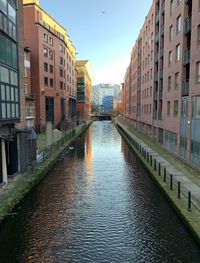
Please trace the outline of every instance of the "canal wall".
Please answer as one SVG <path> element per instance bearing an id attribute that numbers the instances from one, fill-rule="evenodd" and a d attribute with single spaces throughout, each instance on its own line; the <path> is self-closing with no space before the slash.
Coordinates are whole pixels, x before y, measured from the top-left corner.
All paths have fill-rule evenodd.
<path id="1" fill-rule="evenodd" d="M 56 150 L 54 149 L 45 161 L 41 163 L 35 163 L 28 172 L 22 175 L 19 175 L 3 189 L 0 195 L 0 223 L 8 216 L 12 216 L 13 215 L 12 211 L 35 186 L 41 181 L 56 164 L 63 155 L 70 145 L 86 131 L 92 122 L 93 121 L 88 121 L 87 124 L 80 125 L 69 132 L 67 136 L 63 138 L 62 143 Z"/>
<path id="2" fill-rule="evenodd" d="M 192 234 L 199 245 L 200 245 L 200 200 L 199 196 L 200 194 L 200 190 L 199 186 L 194 183 L 174 167 L 160 155 L 154 151 L 146 144 L 141 140 L 131 131 L 122 123 L 116 119 L 113 119 L 113 122 L 119 132 L 139 159 L 153 180 L 165 196 L 171 205 L 175 210 L 177 214 L 188 229 Z"/>

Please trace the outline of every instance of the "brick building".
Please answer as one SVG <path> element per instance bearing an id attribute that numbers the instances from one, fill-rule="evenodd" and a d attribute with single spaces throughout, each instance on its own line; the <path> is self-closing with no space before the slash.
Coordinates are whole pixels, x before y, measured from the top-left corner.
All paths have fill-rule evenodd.
<path id="1" fill-rule="evenodd" d="M 14 176 L 19 172 L 24 173 L 28 167 L 28 142 L 30 138 L 29 132 L 26 128 L 25 119 L 25 106 L 24 87 L 23 83 L 24 67 L 23 30 L 23 6 L 22 1 L 8 0 L 0 0 L 0 85 L 1 89 L 0 104 L 0 184 L 6 184 L 8 180 L 8 176 Z"/>
<path id="2" fill-rule="evenodd" d="M 130 64 L 125 76 L 125 81 L 124 93 L 126 105 L 125 110 L 125 114 L 126 118 L 143 132 L 148 135 L 154 138 L 164 147 L 188 163 L 195 167 L 200 168 L 200 63 L 200 1 L 184 0 L 172 0 L 168 1 L 160 0 L 154 0 L 137 40 L 132 53 Z M 134 95 L 137 88 L 137 96 Z M 135 117 L 135 109 L 137 109 L 137 113 Z"/>
<path id="3" fill-rule="evenodd" d="M 60 128 L 64 124 L 65 126 L 72 122 L 76 111 L 76 83 L 75 60 L 76 51 L 67 33 L 65 28 L 43 10 L 39 5 L 39 0 L 23 0 L 24 6 L 24 42 L 25 47 L 29 47 L 31 51 L 32 93 L 35 97 L 36 111 L 36 130 L 40 132 L 45 131 L 47 121 L 51 121 L 54 128 L 58 127 Z"/>
<path id="4" fill-rule="evenodd" d="M 92 81 L 93 77 L 92 68 L 90 62 L 87 60 L 78 60 L 80 61 L 76 61 L 77 81 L 77 115 L 79 119 L 87 120 L 89 118 L 91 111 L 91 99 L 92 85 Z"/>

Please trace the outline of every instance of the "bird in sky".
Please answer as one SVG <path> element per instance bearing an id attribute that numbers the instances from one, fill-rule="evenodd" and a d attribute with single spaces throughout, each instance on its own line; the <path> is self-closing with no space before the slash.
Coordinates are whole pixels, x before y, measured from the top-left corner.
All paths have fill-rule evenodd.
<path id="1" fill-rule="evenodd" d="M 102 11 L 102 14 L 105 14 L 106 12 L 107 11 Z"/>

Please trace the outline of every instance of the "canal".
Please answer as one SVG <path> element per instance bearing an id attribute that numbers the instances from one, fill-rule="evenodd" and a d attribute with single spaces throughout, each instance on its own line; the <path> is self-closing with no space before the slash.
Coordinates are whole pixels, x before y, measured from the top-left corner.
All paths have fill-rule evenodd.
<path id="1" fill-rule="evenodd" d="M 0 227 L 0 263 L 38 263 L 48 262 L 52 263 L 81 262 L 145 262 L 149 263 L 160 262 L 184 262 L 188 263 L 200 262 L 200 250 L 181 222 L 134 155 L 120 136 L 110 121 L 95 122 L 79 140 L 70 151 L 49 174 L 28 196 L 15 211 L 15 215 L 7 219 Z"/>

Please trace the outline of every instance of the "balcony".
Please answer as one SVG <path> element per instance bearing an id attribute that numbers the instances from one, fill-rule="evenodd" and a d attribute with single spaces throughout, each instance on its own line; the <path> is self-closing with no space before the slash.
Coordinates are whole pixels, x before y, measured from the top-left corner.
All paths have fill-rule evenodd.
<path id="1" fill-rule="evenodd" d="M 189 96 L 189 80 L 185 80 L 184 82 L 183 80 L 182 87 L 182 96 Z"/>
<path id="2" fill-rule="evenodd" d="M 163 79 L 163 70 L 160 70 L 160 74 L 159 75 L 160 79 Z"/>
<path id="3" fill-rule="evenodd" d="M 155 55 L 155 63 L 157 63 L 159 58 L 159 54 L 158 51 Z"/>
<path id="4" fill-rule="evenodd" d="M 158 119 L 161 120 L 162 120 L 162 111 L 158 111 Z"/>
<path id="5" fill-rule="evenodd" d="M 160 29 L 160 35 L 163 36 L 164 34 L 164 26 L 161 26 Z"/>
<path id="6" fill-rule="evenodd" d="M 154 81 L 156 81 L 157 83 L 158 79 L 158 72 L 156 72 L 154 76 Z"/>
<path id="7" fill-rule="evenodd" d="M 157 111 L 154 111 L 153 114 L 153 119 L 156 120 L 158 119 L 158 115 Z"/>
<path id="8" fill-rule="evenodd" d="M 155 17 L 155 23 L 157 24 L 159 21 L 159 16 L 160 16 L 159 12 L 158 12 Z"/>
<path id="9" fill-rule="evenodd" d="M 159 41 L 159 32 L 157 32 L 155 36 L 155 43 L 158 43 Z"/>
<path id="10" fill-rule="evenodd" d="M 161 7 L 161 11 L 163 15 L 165 12 L 165 4 L 163 3 Z"/>
<path id="11" fill-rule="evenodd" d="M 186 65 L 190 63 L 190 49 L 189 48 L 185 50 L 183 56 L 183 64 Z"/>
<path id="12" fill-rule="evenodd" d="M 159 99 L 162 99 L 163 97 L 163 89 L 160 89 L 159 92 Z"/>
<path id="13" fill-rule="evenodd" d="M 160 58 L 162 58 L 164 54 L 164 49 L 162 47 L 160 50 Z"/>
<path id="14" fill-rule="evenodd" d="M 191 30 L 191 21 L 192 23 L 191 17 L 187 17 L 185 20 L 184 29 L 184 33 L 185 35 L 189 33 Z"/>

